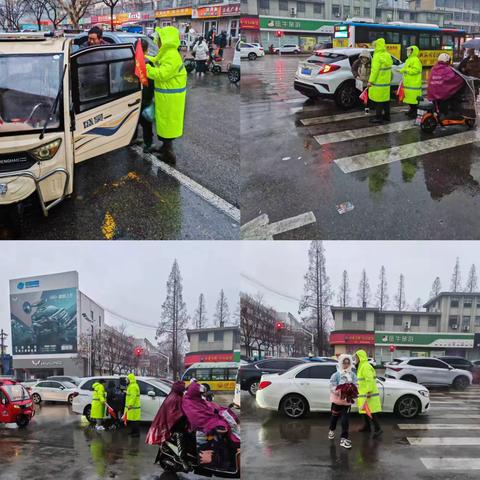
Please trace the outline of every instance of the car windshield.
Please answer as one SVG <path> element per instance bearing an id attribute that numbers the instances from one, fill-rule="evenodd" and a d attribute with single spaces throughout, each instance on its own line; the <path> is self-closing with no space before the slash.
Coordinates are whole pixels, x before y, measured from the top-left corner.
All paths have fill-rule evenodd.
<path id="1" fill-rule="evenodd" d="M 15 384 L 17 385 L 4 385 L 3 388 L 9 398 L 11 402 L 17 401 L 26 400 L 30 398 L 28 391 L 21 385 L 19 384 Z"/>
<path id="2" fill-rule="evenodd" d="M 67 381 L 63 381 L 62 384 L 64 386 L 67 388 L 76 388 L 76 385 L 72 383 Z"/>
<path id="3" fill-rule="evenodd" d="M 157 387 L 163 391 L 168 393 L 170 390 L 171 386 L 158 380 L 154 379 L 153 380 L 149 379 L 148 382 Z"/>
<path id="4" fill-rule="evenodd" d="M 307 61 L 308 63 L 319 64 L 330 64 L 335 63 L 348 58 L 346 55 L 337 53 L 329 52 L 319 52 L 314 55 L 308 58 Z"/>
<path id="5" fill-rule="evenodd" d="M 0 133 L 6 133 L 37 130 L 42 128 L 56 98 L 60 83 L 63 54 L 53 54 L 51 55 L 0 55 Z M 48 128 L 58 128 L 60 124 L 61 105 L 58 105 L 56 110 L 48 124 Z"/>

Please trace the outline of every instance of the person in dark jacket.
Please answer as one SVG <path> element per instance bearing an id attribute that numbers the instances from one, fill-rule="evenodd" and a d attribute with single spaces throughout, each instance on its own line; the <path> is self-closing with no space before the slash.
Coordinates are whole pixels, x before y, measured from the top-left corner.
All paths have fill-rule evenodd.
<path id="1" fill-rule="evenodd" d="M 142 113 L 154 100 L 154 81 L 151 79 L 148 80 L 148 86 L 143 86 L 142 92 L 141 111 L 139 119 L 139 124 L 142 128 L 143 134 L 143 149 L 144 153 L 149 153 L 153 151 L 153 124 L 144 117 Z M 141 38 L 141 43 L 144 54 L 146 56 L 149 46 L 145 38 Z M 134 136 L 134 142 L 137 143 L 138 129 L 138 124 Z M 151 63 L 145 56 L 145 64 Z"/>
<path id="2" fill-rule="evenodd" d="M 121 417 L 123 414 L 125 400 L 124 399 L 124 395 L 119 386 L 117 386 L 114 380 L 110 380 L 107 384 L 106 391 L 106 396 L 107 404 L 114 410 L 116 417 L 112 423 L 119 424 Z"/>

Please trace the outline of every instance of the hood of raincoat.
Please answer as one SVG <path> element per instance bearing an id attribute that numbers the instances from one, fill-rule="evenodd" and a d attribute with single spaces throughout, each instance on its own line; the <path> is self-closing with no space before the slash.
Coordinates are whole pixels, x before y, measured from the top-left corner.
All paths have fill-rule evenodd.
<path id="1" fill-rule="evenodd" d="M 134 374 L 132 373 L 131 373 L 127 375 L 127 380 L 128 378 L 129 383 L 136 383 L 136 378 Z"/>
<path id="2" fill-rule="evenodd" d="M 366 352 L 364 350 L 360 349 L 354 354 L 358 357 L 359 361 L 359 364 L 363 362 L 368 362 L 368 356 Z"/>
<path id="3" fill-rule="evenodd" d="M 162 56 L 164 53 L 170 49 L 178 49 L 180 45 L 180 35 L 178 29 L 172 26 L 162 27 L 156 27 L 155 32 L 159 37 L 161 41 L 161 45 L 159 51 L 158 56 Z"/>
<path id="4" fill-rule="evenodd" d="M 419 48 L 417 46 L 413 45 L 406 48 L 412 49 L 412 53 L 411 53 L 409 58 L 416 57 L 418 57 L 419 53 Z"/>
<path id="5" fill-rule="evenodd" d="M 450 98 L 464 86 L 464 80 L 458 72 L 448 64 L 444 62 L 438 62 L 431 68 L 427 90 L 427 98 L 430 100 L 436 100 L 441 101 Z"/>
<path id="6" fill-rule="evenodd" d="M 352 355 L 346 354 L 340 354 L 338 358 L 337 371 L 341 374 L 345 374 L 352 373 L 353 364 L 353 360 Z M 346 357 L 350 360 L 350 364 L 349 368 L 345 370 L 342 365 L 343 361 Z"/>
<path id="7" fill-rule="evenodd" d="M 386 46 L 385 41 L 383 38 L 380 38 L 374 41 L 374 53 L 383 52 L 387 51 L 386 50 Z"/>

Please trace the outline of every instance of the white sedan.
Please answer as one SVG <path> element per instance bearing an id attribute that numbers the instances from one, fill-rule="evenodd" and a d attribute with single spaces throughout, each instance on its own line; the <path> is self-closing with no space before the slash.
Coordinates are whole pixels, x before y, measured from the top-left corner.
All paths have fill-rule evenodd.
<path id="1" fill-rule="evenodd" d="M 278 411 L 291 418 L 302 418 L 310 412 L 329 412 L 331 407 L 330 396 L 330 377 L 336 371 L 337 363 L 303 363 L 281 374 L 262 375 L 256 396 L 256 403 L 261 408 L 274 411 Z M 430 401 L 428 389 L 421 385 L 409 382 L 377 378 L 378 385 L 383 412 L 394 412 L 402 418 L 411 418 L 428 410 Z M 356 411 L 357 407 L 353 404 L 352 411 Z"/>
<path id="2" fill-rule="evenodd" d="M 240 52 L 241 58 L 247 58 L 250 60 L 255 60 L 259 57 L 263 57 L 265 54 L 264 49 L 261 44 L 257 43 L 252 43 L 240 42 Z"/>
<path id="3" fill-rule="evenodd" d="M 67 403 L 71 404 L 75 395 L 76 384 L 68 382 L 62 382 L 50 380 L 42 380 L 44 381 L 39 381 L 28 389 L 35 404 L 39 404 L 43 401 L 50 401 Z"/>

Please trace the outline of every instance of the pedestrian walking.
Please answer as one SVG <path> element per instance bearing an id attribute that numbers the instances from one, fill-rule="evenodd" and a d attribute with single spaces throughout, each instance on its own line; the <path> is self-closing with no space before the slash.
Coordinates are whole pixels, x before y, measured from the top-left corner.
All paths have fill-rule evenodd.
<path id="1" fill-rule="evenodd" d="M 391 56 L 387 51 L 385 41 L 382 37 L 374 41 L 374 51 L 370 76 L 368 83 L 368 94 L 369 98 L 373 103 L 375 107 L 376 113 L 375 117 L 370 120 L 371 123 L 383 123 L 383 121 L 390 122 L 390 93 L 392 74 L 392 66 L 393 62 Z"/>
<path id="2" fill-rule="evenodd" d="M 367 353 L 363 350 L 358 350 L 355 354 L 357 365 L 358 396 L 357 403 L 359 413 L 364 417 L 364 426 L 358 431 L 363 432 L 371 432 L 371 425 L 373 422 L 374 430 L 373 438 L 378 438 L 383 432 L 377 418 L 382 409 L 380 399 L 379 392 L 376 381 L 376 373 L 374 368 L 368 361 Z"/>
<path id="3" fill-rule="evenodd" d="M 354 78 L 362 82 L 362 91 L 367 87 L 371 71 L 371 53 L 367 50 L 363 50 L 360 54 L 357 60 L 355 60 L 351 67 Z"/>
<path id="4" fill-rule="evenodd" d="M 423 67 L 419 57 L 419 48 L 414 45 L 407 48 L 407 58 L 402 69 L 398 71 L 403 74 L 403 81 L 404 96 L 402 102 L 409 105 L 409 111 L 405 114 L 411 118 L 415 118 L 417 114 L 418 97 L 422 95 L 422 71 Z"/>
<path id="5" fill-rule="evenodd" d="M 92 398 L 92 403 L 91 407 L 90 418 L 96 422 L 95 430 L 100 431 L 106 430 L 102 424 L 105 417 L 105 409 L 106 395 L 104 385 L 104 380 L 99 380 L 99 382 L 95 382 L 92 386 L 93 387 Z"/>
<path id="6" fill-rule="evenodd" d="M 335 438 L 335 432 L 338 420 L 340 419 L 342 428 L 340 446 L 350 450 L 352 441 L 349 438 L 349 414 L 351 409 L 351 405 L 355 402 L 356 395 L 358 394 L 357 387 L 357 378 L 353 368 L 353 364 L 352 357 L 347 354 L 341 354 L 338 359 L 337 370 L 330 378 L 331 422 L 328 437 L 331 441 Z"/>
<path id="7" fill-rule="evenodd" d="M 209 54 L 209 49 L 207 44 L 202 36 L 200 36 L 197 42 L 192 51 L 195 57 L 196 65 L 196 72 L 199 77 L 206 74 L 206 64 Z"/>
<path id="8" fill-rule="evenodd" d="M 141 411 L 140 390 L 134 374 L 131 373 L 127 375 L 128 384 L 126 393 L 125 408 L 124 414 L 130 429 L 129 435 L 134 436 L 139 436 L 140 432 L 139 431 L 138 422 L 141 421 Z"/>
<path id="9" fill-rule="evenodd" d="M 107 383 L 106 392 L 106 401 L 108 405 L 112 408 L 115 414 L 116 418 L 113 418 L 113 424 L 117 424 L 119 420 L 123 414 L 124 408 L 124 397 L 123 393 L 120 388 L 116 383 L 115 380 L 111 380 Z"/>
<path id="10" fill-rule="evenodd" d="M 155 94 L 154 98 L 155 106 L 155 119 L 157 136 L 163 143 L 160 152 L 165 162 L 175 163 L 176 159 L 173 149 L 173 139 L 183 136 L 184 116 L 186 95 L 187 73 L 181 56 L 178 51 L 180 43 L 179 30 L 172 26 L 162 28 L 156 27 L 156 37 L 159 51 L 156 57 L 150 59 L 154 65 L 147 65 L 147 77 L 154 80 Z"/>

